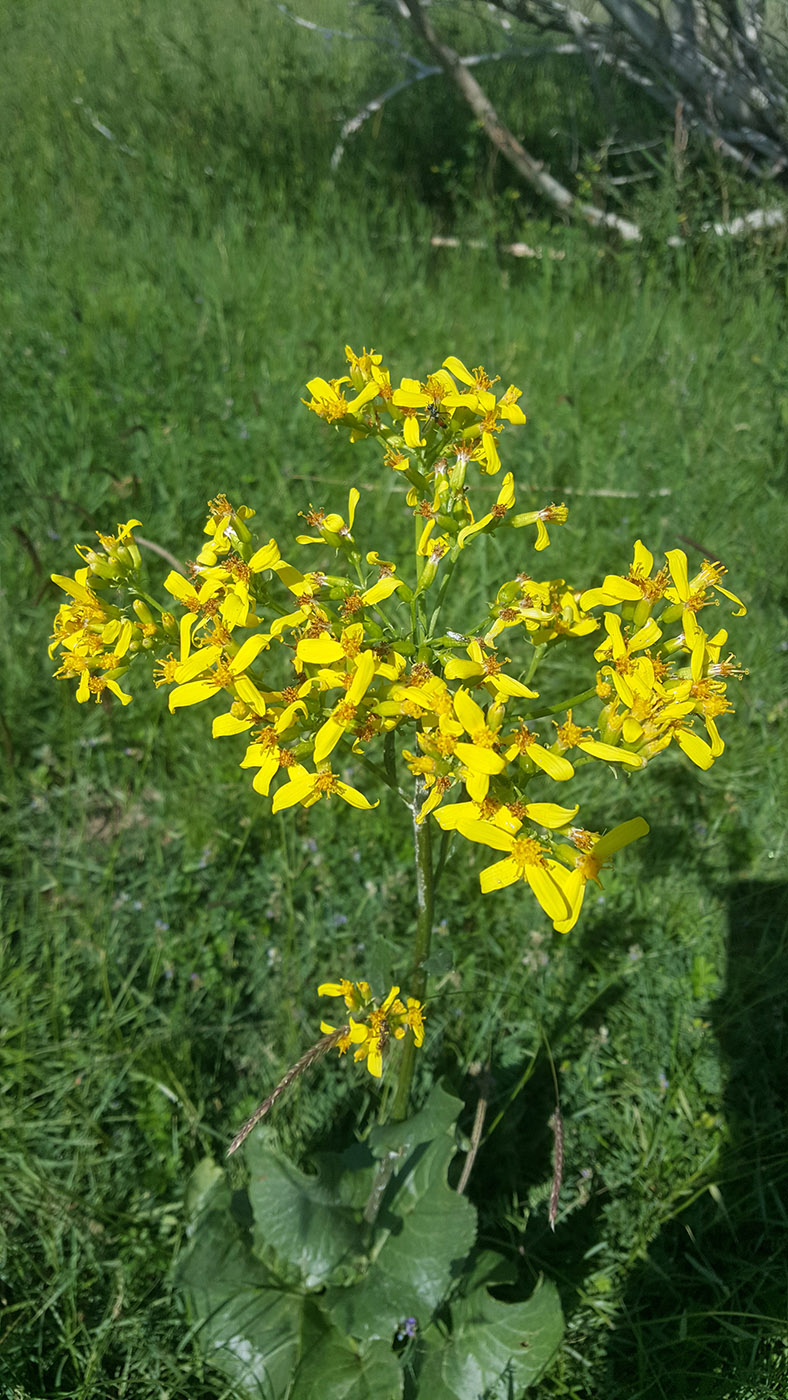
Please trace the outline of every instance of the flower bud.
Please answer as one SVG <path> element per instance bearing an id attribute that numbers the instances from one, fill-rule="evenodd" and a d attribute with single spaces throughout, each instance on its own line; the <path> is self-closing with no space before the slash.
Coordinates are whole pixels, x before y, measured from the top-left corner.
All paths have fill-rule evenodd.
<path id="1" fill-rule="evenodd" d="M 137 617 L 142 624 L 148 626 L 155 625 L 154 619 L 147 604 L 142 599 L 138 598 L 133 600 L 132 607 Z"/>
<path id="2" fill-rule="evenodd" d="M 511 606 L 520 595 L 520 586 L 517 580 L 511 580 L 500 587 L 497 594 L 496 603 L 498 607 L 503 608 Z"/>
<path id="3" fill-rule="evenodd" d="M 91 587 L 95 584 L 98 579 L 108 582 L 116 582 L 120 577 L 122 572 L 117 563 L 113 558 L 101 555 L 91 550 L 82 555 L 89 568 L 91 577 Z"/>

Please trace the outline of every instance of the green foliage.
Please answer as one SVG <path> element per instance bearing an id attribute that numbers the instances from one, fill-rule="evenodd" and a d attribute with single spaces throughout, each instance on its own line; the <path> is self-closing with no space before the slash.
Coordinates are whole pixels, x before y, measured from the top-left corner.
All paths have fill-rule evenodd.
<path id="1" fill-rule="evenodd" d="M 197 1166 L 190 1191 L 197 1210 L 178 1275 L 205 1354 L 249 1395 L 267 1394 L 274 1400 L 335 1400 L 335 1396 L 391 1400 L 404 1395 L 450 1400 L 478 1400 L 521 1391 L 539 1378 L 554 1356 L 562 1335 L 562 1315 L 555 1288 L 542 1282 L 526 1302 L 503 1302 L 490 1295 L 489 1288 L 513 1281 L 501 1257 L 488 1251 L 472 1256 L 476 1227 L 474 1207 L 448 1185 L 447 1172 L 454 1150 L 454 1124 L 462 1103 L 437 1085 L 420 1112 L 405 1122 L 372 1129 L 364 1142 L 320 1163 L 313 1177 L 298 1171 L 282 1154 L 270 1130 L 256 1132 L 247 1149 L 249 1182 L 241 1201 L 232 1195 L 226 1176 L 210 1160 Z M 413 1333 L 403 1352 L 401 1365 L 394 1349 Z"/>

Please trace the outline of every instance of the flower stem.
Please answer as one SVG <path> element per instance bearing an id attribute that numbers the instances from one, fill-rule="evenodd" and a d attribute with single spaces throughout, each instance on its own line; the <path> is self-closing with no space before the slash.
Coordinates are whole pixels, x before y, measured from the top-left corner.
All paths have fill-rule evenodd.
<path id="1" fill-rule="evenodd" d="M 433 920 L 433 902 L 434 888 L 430 821 L 418 822 L 417 817 L 426 793 L 422 780 L 417 777 L 412 806 L 417 898 L 417 919 L 410 972 L 408 979 L 408 993 L 423 1002 L 426 990 L 427 974 L 423 965 L 429 954 Z M 391 1121 L 401 1121 L 407 1116 L 410 1092 L 415 1064 L 415 1040 L 408 1034 L 404 1044 L 396 1090 L 391 1112 Z"/>
<path id="2" fill-rule="evenodd" d="M 551 714 L 556 714 L 576 706 L 597 695 L 596 686 L 592 686 L 581 692 L 557 703 L 549 706 L 542 706 L 529 711 L 529 719 L 541 718 Z"/>

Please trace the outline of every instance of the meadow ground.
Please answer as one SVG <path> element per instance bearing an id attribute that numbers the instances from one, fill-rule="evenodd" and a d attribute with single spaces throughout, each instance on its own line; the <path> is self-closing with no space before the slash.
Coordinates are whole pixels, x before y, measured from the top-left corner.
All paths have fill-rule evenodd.
<path id="1" fill-rule="evenodd" d="M 393 374 L 422 374 L 452 352 L 522 386 L 529 424 L 507 447 L 522 499 L 567 501 L 572 514 L 547 555 L 551 571 L 590 581 L 628 566 L 633 540 L 722 558 L 749 610 L 730 637 L 749 675 L 736 693 L 724 758 L 704 775 L 678 754 L 634 779 L 588 789 L 605 826 L 643 810 L 653 833 L 622 857 L 569 939 L 555 936 L 537 906 L 511 890 L 479 901 L 477 860 L 465 856 L 441 894 L 438 941 L 451 974 L 429 1029 L 426 1059 L 475 1105 L 474 1066 L 492 1056 L 491 1126 L 471 1179 L 485 1238 L 560 1284 L 569 1327 L 561 1357 L 533 1394 L 591 1400 L 773 1398 L 786 1394 L 786 1122 L 785 619 L 786 257 L 780 241 L 665 251 L 659 242 L 623 253 L 575 231 L 525 225 L 525 236 L 562 254 L 521 263 L 487 250 L 430 248 L 440 218 L 402 174 L 393 196 L 374 160 L 387 130 L 369 135 L 335 185 L 324 178 L 338 91 L 361 78 L 278 20 L 277 44 L 263 44 L 259 9 L 146 5 L 122 17 L 85 3 L 63 15 L 44 0 L 4 16 L 2 98 L 11 138 L 0 177 L 2 290 L 0 409 L 3 497 L 0 757 L 3 890 L 0 990 L 0 1382 L 8 1396 L 212 1400 L 234 1394 L 202 1361 L 172 1286 L 188 1173 L 206 1152 L 220 1158 L 232 1132 L 316 1033 L 316 983 L 354 948 L 383 982 L 407 941 L 413 895 L 407 822 L 332 808 L 271 819 L 237 767 L 241 749 L 209 743 L 203 713 L 167 716 L 161 695 L 141 693 L 127 710 L 76 706 L 71 685 L 51 682 L 47 642 L 57 598 L 48 573 L 74 568 L 73 543 L 137 515 L 147 537 L 180 557 L 194 552 L 208 498 L 222 490 L 255 506 L 273 535 L 291 533 L 309 502 L 342 510 L 350 480 L 360 481 L 363 544 L 384 554 L 412 527 L 371 453 L 329 434 L 299 403 L 308 377 L 341 373 L 344 342 L 381 348 Z M 295 1089 L 276 1119 L 285 1145 L 300 1156 L 368 1117 L 372 1093 L 333 1061 Z M 567 1173 L 555 1236 L 547 1229 L 552 1091 L 545 1039 L 560 1070 Z M 488 597 L 506 553 L 489 538 L 475 588 Z"/>

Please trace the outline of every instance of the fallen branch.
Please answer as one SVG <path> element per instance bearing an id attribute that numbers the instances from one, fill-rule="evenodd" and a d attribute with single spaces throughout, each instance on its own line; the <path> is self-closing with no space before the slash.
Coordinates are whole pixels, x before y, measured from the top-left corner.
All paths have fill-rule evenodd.
<path id="1" fill-rule="evenodd" d="M 413 74 L 398 81 L 370 100 L 342 125 L 338 142 L 331 156 L 330 165 L 333 170 L 338 167 L 344 154 L 348 138 L 356 133 L 371 116 L 382 109 L 386 102 L 406 89 L 427 78 L 441 75 L 445 70 L 439 65 L 424 65 L 403 50 L 398 50 L 402 58 L 418 66 Z M 506 50 L 460 57 L 459 62 L 467 68 L 485 63 L 520 58 L 535 58 L 557 55 L 562 56 L 579 54 L 582 48 L 576 43 L 548 44 L 531 48 Z"/>
<path id="2" fill-rule="evenodd" d="M 492 104 L 477 81 L 463 64 L 460 55 L 439 37 L 418 0 L 405 0 L 413 27 L 467 102 L 491 143 L 527 183 L 563 213 L 576 212 L 592 226 L 611 228 L 626 242 L 640 241 L 642 237 L 639 227 L 627 219 L 576 199 L 571 192 L 546 170 L 542 162 L 535 160 L 502 122 Z"/>

